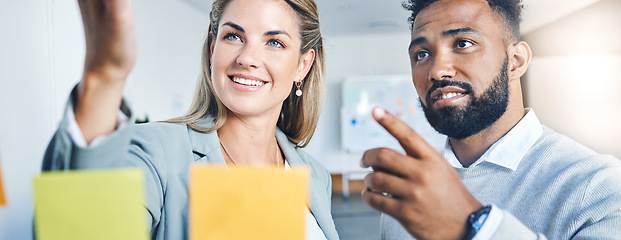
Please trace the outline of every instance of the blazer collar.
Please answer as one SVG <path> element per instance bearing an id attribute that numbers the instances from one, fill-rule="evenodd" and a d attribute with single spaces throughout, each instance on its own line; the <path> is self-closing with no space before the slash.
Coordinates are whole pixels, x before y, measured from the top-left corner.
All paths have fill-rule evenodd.
<path id="1" fill-rule="evenodd" d="M 217 131 L 213 131 L 208 133 L 200 132 L 188 126 L 187 125 L 188 134 L 192 149 L 193 152 L 201 157 L 196 161 L 204 161 L 208 163 L 222 164 L 226 164 L 225 160 L 221 153 L 220 148 L 220 143 L 219 139 L 217 135 Z M 214 118 L 209 116 L 201 119 L 194 124 L 199 128 L 206 129 L 212 127 L 214 124 Z"/>

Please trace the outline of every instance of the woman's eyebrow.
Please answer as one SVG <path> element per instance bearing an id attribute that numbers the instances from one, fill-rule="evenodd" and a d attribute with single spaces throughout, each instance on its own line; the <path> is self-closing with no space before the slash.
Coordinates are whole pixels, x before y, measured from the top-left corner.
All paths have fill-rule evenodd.
<path id="1" fill-rule="evenodd" d="M 222 25 L 224 26 L 229 26 L 243 33 L 245 33 L 245 30 L 240 26 L 234 23 L 231 22 L 227 22 Z"/>
<path id="2" fill-rule="evenodd" d="M 264 36 L 265 36 L 284 35 L 289 37 L 290 38 L 291 38 L 290 33 L 289 35 L 286 31 L 278 30 L 272 30 L 274 31 L 269 31 L 264 34 Z M 246 33 L 245 32 L 244 28 L 237 24 L 230 22 L 227 22 L 223 23 L 223 26 L 229 26 L 242 33 Z"/>
<path id="3" fill-rule="evenodd" d="M 272 30 L 274 31 L 269 31 L 264 34 L 264 36 L 269 36 L 280 35 L 284 35 L 289 37 L 290 39 L 291 37 L 287 32 L 279 30 Z"/>

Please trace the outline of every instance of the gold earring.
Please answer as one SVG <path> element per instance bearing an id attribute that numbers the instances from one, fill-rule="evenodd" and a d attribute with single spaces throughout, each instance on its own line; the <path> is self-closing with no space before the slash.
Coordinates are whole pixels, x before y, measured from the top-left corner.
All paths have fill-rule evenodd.
<path id="1" fill-rule="evenodd" d="M 298 97 L 302 96 L 303 92 L 302 93 L 301 86 L 302 82 L 300 81 L 298 82 L 295 83 L 295 84 L 297 88 L 296 92 L 296 96 L 298 96 Z"/>

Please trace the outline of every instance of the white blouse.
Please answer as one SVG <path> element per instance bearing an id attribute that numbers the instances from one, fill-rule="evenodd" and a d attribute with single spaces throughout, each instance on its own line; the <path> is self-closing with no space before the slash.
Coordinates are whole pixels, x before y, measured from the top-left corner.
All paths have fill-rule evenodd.
<path id="1" fill-rule="evenodd" d="M 327 239 L 324 234 L 313 215 L 311 214 L 310 210 L 307 206 L 306 208 L 305 215 L 305 239 L 308 240 L 327 240 Z M 291 171 L 291 167 L 286 159 L 285 160 L 285 171 Z"/>

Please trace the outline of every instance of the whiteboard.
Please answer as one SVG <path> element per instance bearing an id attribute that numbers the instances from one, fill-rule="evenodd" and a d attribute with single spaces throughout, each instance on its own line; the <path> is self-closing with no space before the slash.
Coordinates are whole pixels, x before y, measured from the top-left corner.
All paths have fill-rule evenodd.
<path id="1" fill-rule="evenodd" d="M 348 77 L 343 81 L 341 114 L 342 148 L 347 153 L 361 153 L 369 149 L 381 147 L 388 147 L 403 152 L 397 141 L 372 118 L 371 111 L 376 106 L 381 106 L 406 123 L 420 135 L 438 151 L 442 153 L 446 141 L 446 137 L 436 132 L 428 123 L 421 107 L 410 76 L 374 76 Z"/>

